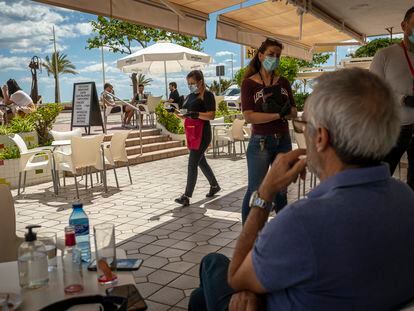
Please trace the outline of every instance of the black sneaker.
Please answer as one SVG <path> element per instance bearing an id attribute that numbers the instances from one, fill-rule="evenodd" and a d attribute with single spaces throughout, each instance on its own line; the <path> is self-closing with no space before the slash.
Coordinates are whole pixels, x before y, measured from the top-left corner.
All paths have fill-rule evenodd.
<path id="1" fill-rule="evenodd" d="M 189 204 L 189 197 L 185 195 L 182 195 L 182 196 L 174 200 L 175 202 L 180 204 L 184 206 L 189 206 L 190 202 Z"/>
<path id="2" fill-rule="evenodd" d="M 210 190 L 206 195 L 206 197 L 212 197 L 221 190 L 221 188 L 218 184 L 217 186 L 212 186 L 211 185 Z"/>

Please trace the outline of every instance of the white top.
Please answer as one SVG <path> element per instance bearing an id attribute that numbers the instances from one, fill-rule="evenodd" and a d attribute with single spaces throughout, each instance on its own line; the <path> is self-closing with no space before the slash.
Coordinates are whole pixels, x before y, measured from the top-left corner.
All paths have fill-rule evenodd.
<path id="1" fill-rule="evenodd" d="M 33 102 L 29 95 L 24 92 L 25 91 L 19 90 L 10 96 L 10 100 L 14 102 L 17 106 L 22 107 L 24 107 L 28 105 L 33 103 Z"/>
<path id="2" fill-rule="evenodd" d="M 403 106 L 403 97 L 407 95 L 413 95 L 413 77 L 406 59 L 404 53 L 403 47 L 397 43 L 386 48 L 380 49 L 375 55 L 370 66 L 370 70 L 385 80 L 391 87 L 395 95 L 397 100 L 401 105 L 401 121 L 402 125 L 414 124 L 414 108 Z M 414 52 L 407 51 L 409 56 L 413 65 L 414 65 Z"/>
<path id="3" fill-rule="evenodd" d="M 101 93 L 101 97 L 105 100 L 105 104 L 107 104 L 111 106 L 115 106 L 116 105 L 114 96 L 113 95 L 109 93 L 104 91 L 104 92 Z"/>

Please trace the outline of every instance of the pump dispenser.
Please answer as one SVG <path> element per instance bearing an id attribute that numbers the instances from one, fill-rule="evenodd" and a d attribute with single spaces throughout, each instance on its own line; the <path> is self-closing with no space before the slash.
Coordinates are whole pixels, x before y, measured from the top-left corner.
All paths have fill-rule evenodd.
<path id="1" fill-rule="evenodd" d="M 48 268 L 46 248 L 43 243 L 37 240 L 37 236 L 33 229 L 42 227 L 39 225 L 29 225 L 25 227 L 28 231 L 25 235 L 25 241 L 20 246 L 18 250 L 18 260 L 19 280 L 21 288 L 36 288 L 47 285 L 49 279 L 48 274 Z"/>

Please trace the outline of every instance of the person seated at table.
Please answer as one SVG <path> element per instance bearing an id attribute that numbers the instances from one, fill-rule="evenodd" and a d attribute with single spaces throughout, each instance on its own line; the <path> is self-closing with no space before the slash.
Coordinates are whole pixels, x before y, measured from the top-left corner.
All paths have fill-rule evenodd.
<path id="1" fill-rule="evenodd" d="M 138 92 L 134 97 L 132 100 L 132 103 L 137 106 L 139 104 L 145 104 L 147 103 L 148 95 L 144 93 L 144 86 L 143 84 L 139 84 L 138 88 Z M 134 114 L 134 109 L 128 106 L 125 106 L 125 114 L 124 118 L 125 122 L 123 123 L 126 125 L 130 125 L 131 120 Z M 139 107 L 140 110 L 143 111 L 145 110 L 141 107 Z M 142 121 L 141 119 L 141 123 L 142 125 Z"/>
<path id="2" fill-rule="evenodd" d="M 179 93 L 177 89 L 177 83 L 175 82 L 170 82 L 169 85 L 169 92 L 170 90 L 169 99 L 166 101 L 170 103 L 175 103 L 179 105 L 180 103 L 180 97 Z"/>
<path id="3" fill-rule="evenodd" d="M 24 92 L 19 86 L 17 82 L 13 79 L 9 79 L 6 84 L 2 89 L 4 98 L 5 105 L 11 105 L 15 106 L 16 111 L 17 115 L 24 117 L 24 116 L 33 112 L 36 110 L 36 107 L 29 95 Z"/>
<path id="4" fill-rule="evenodd" d="M 278 156 L 257 191 L 252 194 L 250 202 L 250 212 L 241 232 L 231 261 L 222 254 L 208 254 L 201 262 L 200 270 L 201 286 L 192 293 L 189 304 L 189 310 L 265 310 L 316 310 L 321 311 L 344 310 L 362 311 L 369 310 L 398 310 L 414 298 L 413 284 L 414 276 L 414 244 L 410 237 L 414 236 L 414 192 L 405 184 L 391 177 L 388 166 L 381 161 L 398 140 L 400 123 L 399 106 L 389 86 L 377 76 L 364 69 L 352 68 L 324 74 L 317 81 L 312 93 L 306 102 L 303 120 L 297 123 L 305 137 L 307 150 L 298 149 Z M 273 208 L 273 201 L 275 194 L 303 176 L 306 167 L 318 176 L 321 183 L 309 193 L 307 197 L 287 206 L 268 222 L 269 213 Z M 256 305 L 260 298 L 264 299 L 266 307 Z"/>
<path id="5" fill-rule="evenodd" d="M 104 86 L 104 90 L 101 94 L 102 100 L 104 104 L 105 108 L 110 107 L 112 107 L 110 113 L 114 113 L 119 112 L 121 111 L 121 107 L 115 103 L 115 99 L 113 95 L 115 94 L 113 86 L 109 83 L 105 83 Z"/>

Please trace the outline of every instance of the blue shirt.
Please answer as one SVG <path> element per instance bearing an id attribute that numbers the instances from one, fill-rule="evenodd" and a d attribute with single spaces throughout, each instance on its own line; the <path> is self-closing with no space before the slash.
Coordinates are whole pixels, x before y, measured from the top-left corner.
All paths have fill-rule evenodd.
<path id="1" fill-rule="evenodd" d="M 323 182 L 309 194 L 307 199 L 298 201 L 288 206 L 265 226 L 255 243 L 253 251 L 253 265 L 259 281 L 267 291 L 267 310 L 297 311 L 302 310 L 333 311 L 351 310 L 356 311 L 373 311 L 389 310 L 414 297 L 414 192 L 406 185 L 390 177 L 388 166 L 381 165 L 375 167 L 345 170 L 331 177 Z"/>

